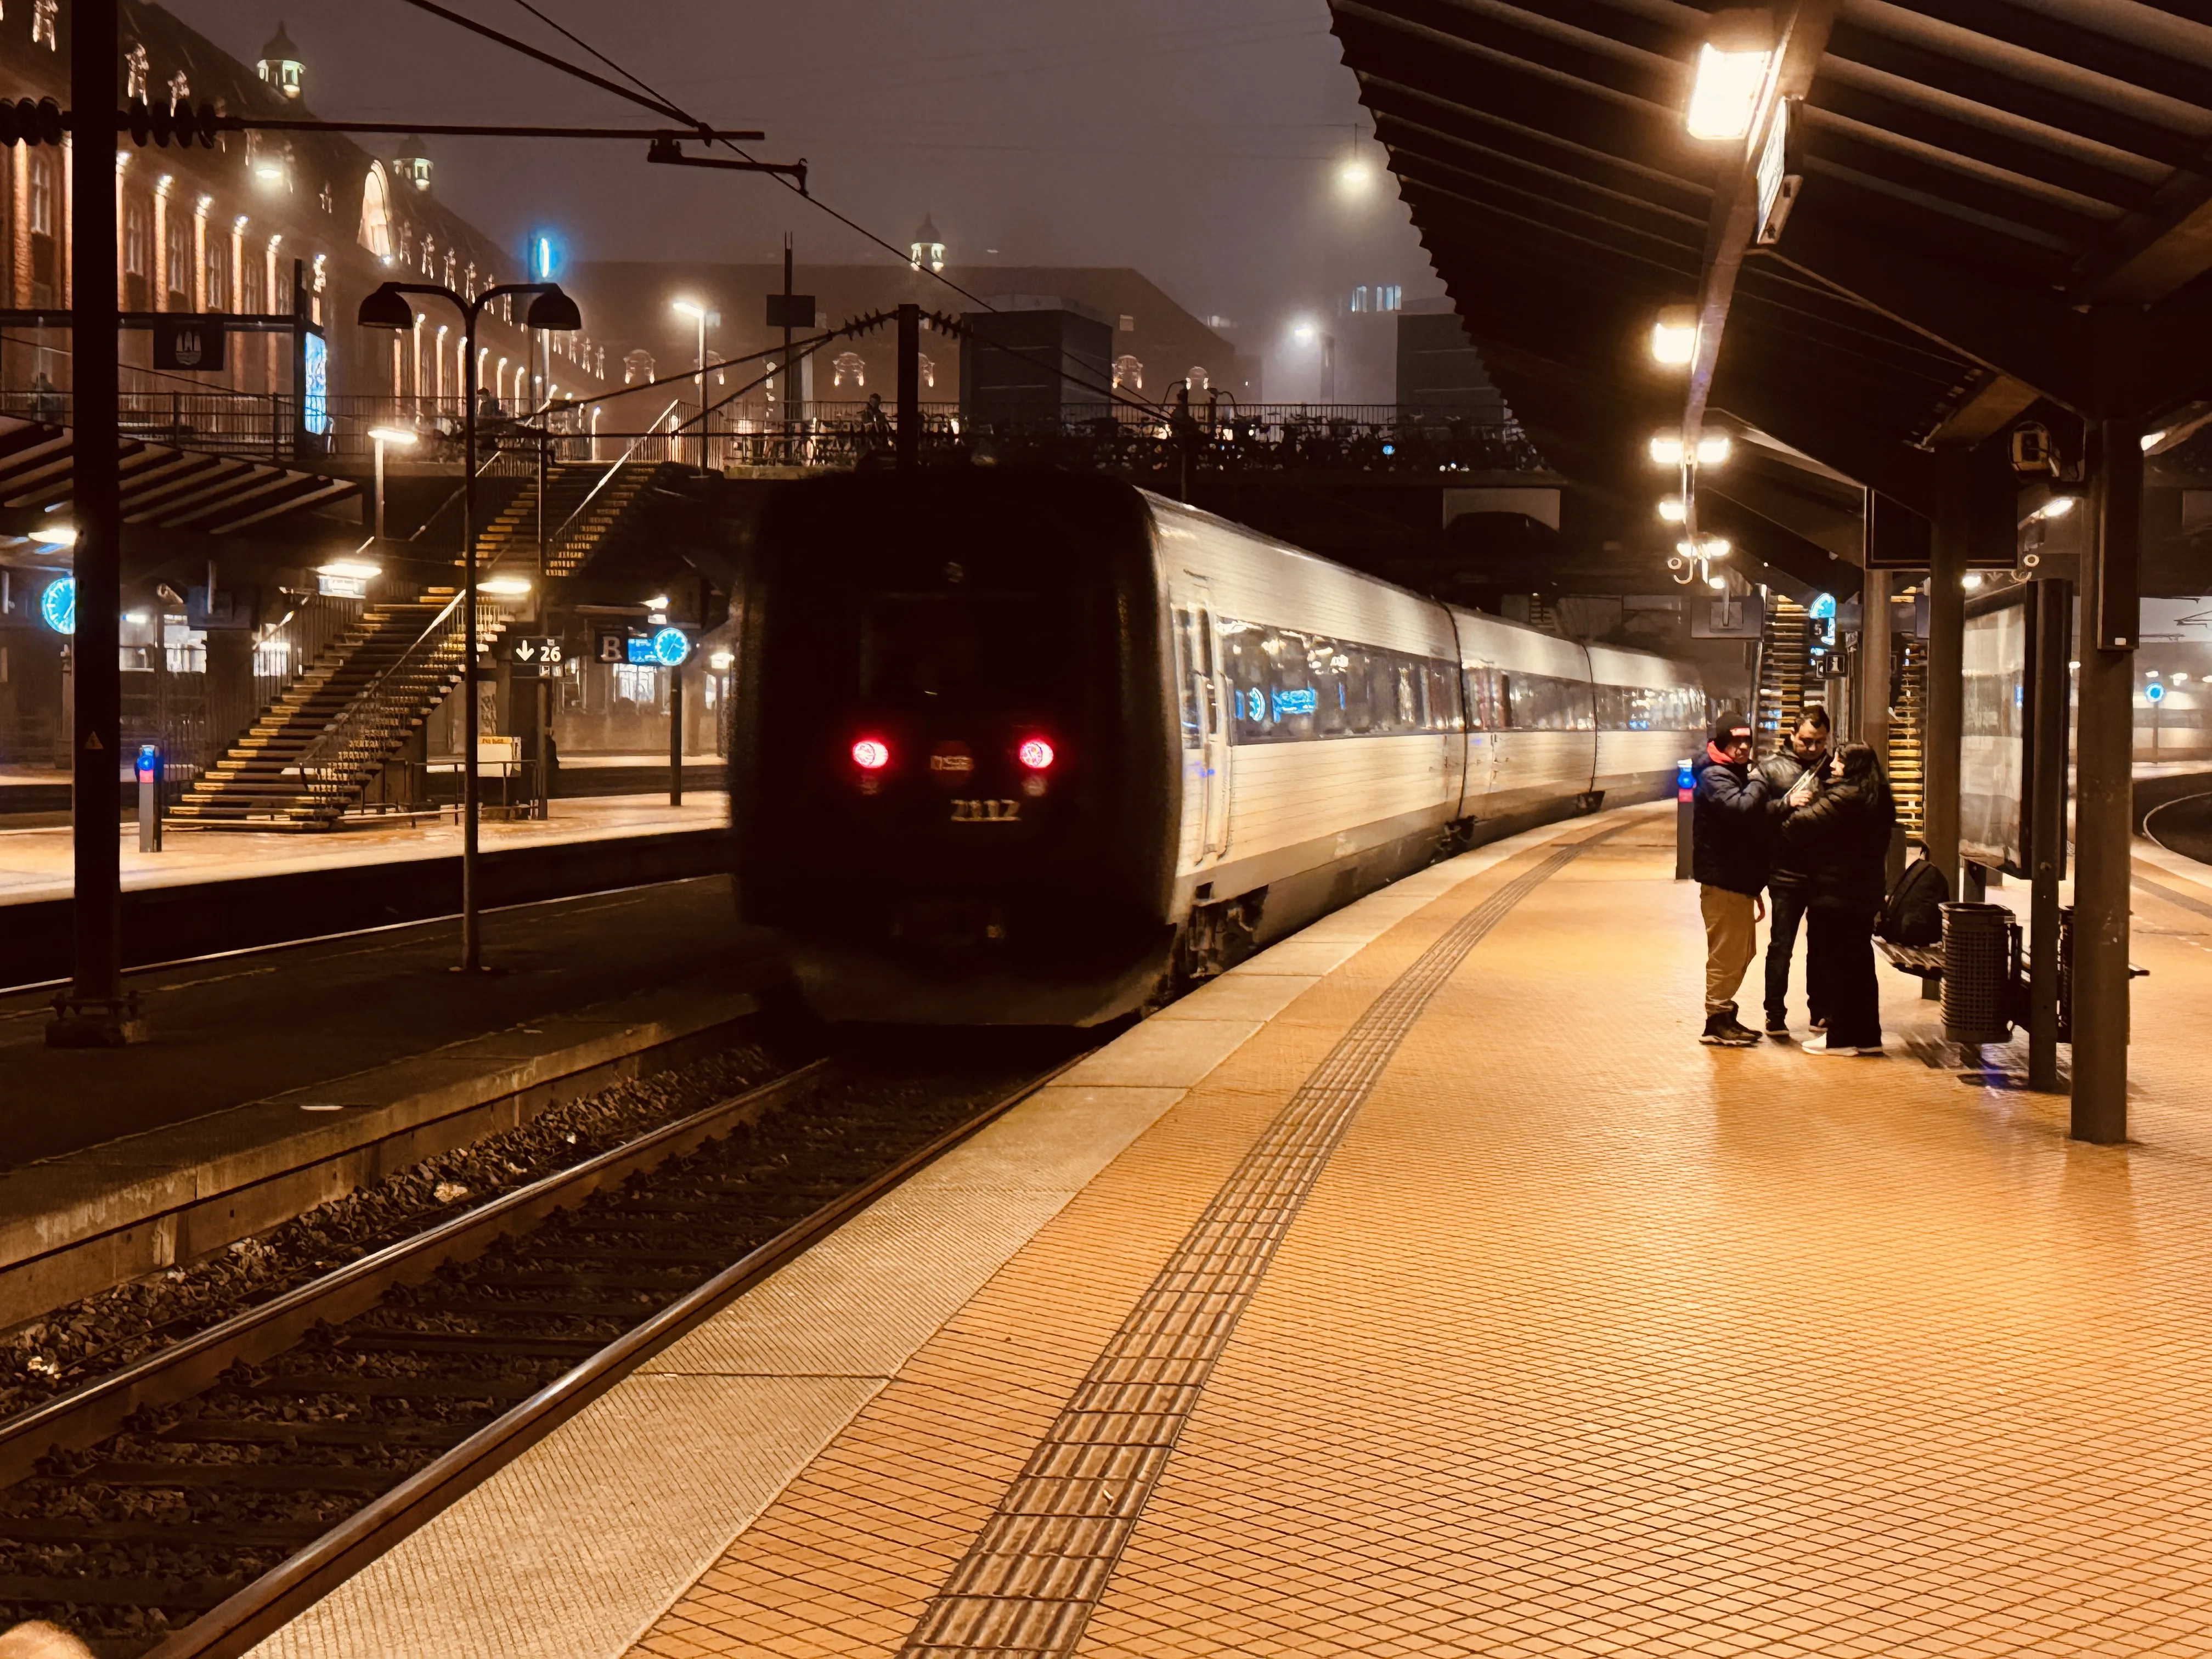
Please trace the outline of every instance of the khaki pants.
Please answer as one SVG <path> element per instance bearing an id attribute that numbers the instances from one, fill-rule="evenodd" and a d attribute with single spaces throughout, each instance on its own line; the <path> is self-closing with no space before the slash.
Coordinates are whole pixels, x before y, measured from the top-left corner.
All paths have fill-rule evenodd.
<path id="1" fill-rule="evenodd" d="M 1735 1012 L 1736 993 L 1757 951 L 1753 896 L 1710 885 L 1700 885 L 1700 907 L 1706 934 L 1705 1006 L 1708 1015 Z"/>

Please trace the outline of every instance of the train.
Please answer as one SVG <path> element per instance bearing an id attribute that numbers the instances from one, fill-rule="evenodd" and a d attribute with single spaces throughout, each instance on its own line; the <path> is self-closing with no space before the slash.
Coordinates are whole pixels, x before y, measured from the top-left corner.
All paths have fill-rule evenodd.
<path id="1" fill-rule="evenodd" d="M 1571 813 L 1665 795 L 1705 738 L 1708 703 L 1696 668 L 1647 652 L 1587 645 L 1430 599 L 1202 511 L 1104 477 L 975 469 L 839 475 L 786 485 L 764 507 L 741 592 L 729 785 L 739 913 L 781 936 L 807 1001 L 830 1020 L 1090 1026 L 1141 1011 L 1336 908 L 1458 848 Z"/>

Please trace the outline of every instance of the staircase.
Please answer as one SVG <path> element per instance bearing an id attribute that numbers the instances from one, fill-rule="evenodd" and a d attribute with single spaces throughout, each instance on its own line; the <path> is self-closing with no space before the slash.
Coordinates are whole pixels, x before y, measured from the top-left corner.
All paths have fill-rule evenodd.
<path id="1" fill-rule="evenodd" d="M 1778 750 L 1793 729 L 1807 697 L 1812 623 L 1808 611 L 1790 599 L 1770 592 L 1759 653 L 1759 680 L 1753 714 L 1754 753 L 1760 757 Z"/>
<path id="2" fill-rule="evenodd" d="M 333 828 L 404 740 L 422 725 L 462 678 L 463 635 L 456 589 L 434 587 L 415 600 L 373 605 L 356 625 L 312 663 L 168 811 L 172 821 L 198 827 L 270 830 Z M 495 641 L 514 612 L 495 598 L 482 596 L 477 629 L 480 655 Z"/>
<path id="3" fill-rule="evenodd" d="M 545 495 L 546 576 L 556 578 L 576 574 L 605 543 L 647 491 L 658 469 L 654 464 L 624 460 L 612 464 L 564 463 L 548 467 Z M 537 569 L 538 525 L 538 490 L 533 478 L 479 534 L 477 543 L 480 568 L 498 565 L 514 571 Z"/>
<path id="4" fill-rule="evenodd" d="M 1907 631 L 1895 637 L 1893 663 L 1897 694 L 1890 712 L 1887 769 L 1899 823 L 1908 838 L 1918 840 L 1924 832 L 1924 803 L 1923 735 L 1926 684 L 1927 644 Z"/>

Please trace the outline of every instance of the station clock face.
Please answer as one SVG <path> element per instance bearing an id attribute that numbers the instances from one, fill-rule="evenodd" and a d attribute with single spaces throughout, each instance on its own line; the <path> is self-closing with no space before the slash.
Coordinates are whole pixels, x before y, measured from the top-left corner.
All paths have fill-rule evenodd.
<path id="1" fill-rule="evenodd" d="M 46 625 L 54 631 L 65 635 L 73 635 L 75 627 L 76 595 L 74 577 L 62 577 L 46 588 L 40 598 L 40 614 Z"/>

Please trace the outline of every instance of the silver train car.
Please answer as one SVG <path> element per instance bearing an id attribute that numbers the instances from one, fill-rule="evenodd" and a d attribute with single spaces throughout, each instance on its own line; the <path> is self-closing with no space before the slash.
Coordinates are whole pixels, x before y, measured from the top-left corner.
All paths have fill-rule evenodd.
<path id="1" fill-rule="evenodd" d="M 745 594 L 730 791 L 740 912 L 781 933 L 809 1000 L 832 1019 L 1088 1024 L 1123 1015 L 1452 850 L 1567 813 L 1663 795 L 1704 739 L 1707 703 L 1695 670 L 1650 653 L 1579 644 L 1436 601 L 1112 479 L 981 471 L 808 480 L 780 492 L 764 514 Z"/>

